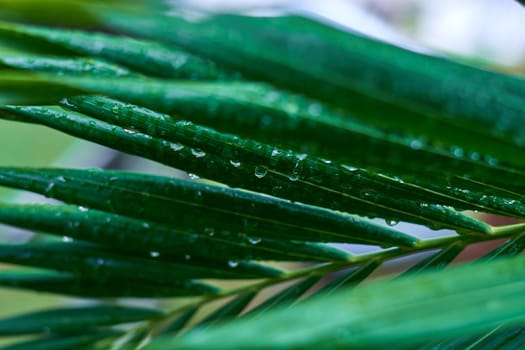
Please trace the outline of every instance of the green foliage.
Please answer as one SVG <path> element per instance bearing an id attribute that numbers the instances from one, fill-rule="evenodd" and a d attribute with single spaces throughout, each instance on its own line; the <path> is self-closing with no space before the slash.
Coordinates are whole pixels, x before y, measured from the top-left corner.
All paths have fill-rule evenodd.
<path id="1" fill-rule="evenodd" d="M 523 345 L 525 259 L 519 255 L 525 246 L 525 223 L 493 226 L 485 213 L 517 219 L 525 218 L 525 160 L 524 78 L 417 53 L 343 31 L 300 16 L 260 17 L 216 15 L 193 21 L 166 13 L 157 1 L 70 1 L 0 0 L 0 119 L 42 126 L 188 172 L 189 179 L 118 170 L 0 166 L 0 186 L 37 193 L 58 201 L 51 204 L 0 202 L 0 223 L 30 230 L 35 234 L 25 243 L 0 242 L 0 287 L 87 298 L 95 304 L 72 308 L 59 307 L 0 318 L 0 335 L 22 335 L 4 349 L 375 349 L 507 349 Z M 416 253 L 427 254 L 397 277 L 358 285 L 398 258 L 417 257 Z M 493 249 L 475 262 L 456 267 L 448 267 L 473 244 L 491 240 Z M 436 238 L 420 238 L 412 231 L 422 227 L 450 230 Z M 355 253 L 332 243 L 377 246 L 366 253 Z M 128 305 L 128 296 L 154 302 L 152 309 Z M 420 225 L 402 229 L 399 221 Z M 390 228 L 371 219 L 383 218 Z"/>

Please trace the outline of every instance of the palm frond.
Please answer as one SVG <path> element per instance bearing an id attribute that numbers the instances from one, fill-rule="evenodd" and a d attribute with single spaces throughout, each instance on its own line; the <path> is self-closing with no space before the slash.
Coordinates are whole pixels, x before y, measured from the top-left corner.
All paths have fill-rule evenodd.
<path id="1" fill-rule="evenodd" d="M 0 203 L 0 222 L 35 232 L 33 240 L 22 244 L 0 243 L 0 262 L 10 264 L 0 272 L 0 286 L 90 298 L 101 304 L 79 308 L 57 308 L 0 319 L 0 334 L 36 335 L 5 349 L 55 349 L 78 348 L 213 349 L 459 348 L 507 348 L 522 343 L 524 274 L 525 225 L 519 222 L 499 227 L 470 212 L 474 211 L 521 219 L 525 216 L 524 112 L 523 106 L 524 79 L 413 52 L 296 16 L 254 18 L 234 15 L 214 15 L 195 22 L 162 12 L 160 2 L 54 1 L 43 8 L 39 1 L 1 1 L 0 21 L 0 119 L 41 125 L 188 172 L 190 180 L 120 170 L 0 167 L 0 186 L 39 193 L 62 203 L 44 204 Z M 399 258 L 414 257 L 417 253 L 426 254 L 395 278 L 359 284 Z M 476 263 L 448 268 L 471 244 L 492 241 L 494 248 Z M 401 221 L 450 231 L 436 238 L 421 238 L 409 229 L 380 225 L 370 218 L 382 218 L 391 226 Z M 156 309 L 109 305 L 104 298 L 145 298 L 160 302 Z M 348 251 L 331 243 L 377 246 L 367 253 Z M 302 266 L 272 262 L 308 262 Z M 177 305 L 161 307 L 171 297 Z M 64 11 L 78 14 L 68 18 Z M 32 6 L 43 11 L 27 11 Z"/>

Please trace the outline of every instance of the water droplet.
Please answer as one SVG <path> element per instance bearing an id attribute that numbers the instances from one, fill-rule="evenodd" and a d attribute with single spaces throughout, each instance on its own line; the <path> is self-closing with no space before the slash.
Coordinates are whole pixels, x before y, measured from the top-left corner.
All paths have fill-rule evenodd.
<path id="1" fill-rule="evenodd" d="M 327 159 L 321 159 L 323 158 L 319 159 L 324 163 L 326 164 L 330 164 L 333 162 L 331 160 Z"/>
<path id="2" fill-rule="evenodd" d="M 205 156 L 206 154 L 207 153 L 199 149 L 192 148 L 191 151 L 192 154 L 197 158 L 201 158 Z"/>
<path id="3" fill-rule="evenodd" d="M 157 251 L 151 251 L 150 254 L 151 257 L 156 258 L 160 256 L 160 253 Z"/>
<path id="4" fill-rule="evenodd" d="M 371 198 L 375 197 L 376 193 L 374 190 L 370 189 L 364 189 L 360 191 L 361 196 L 365 198 Z"/>
<path id="5" fill-rule="evenodd" d="M 137 133 L 137 131 L 132 129 L 128 129 L 124 128 L 123 131 L 128 134 L 132 135 Z"/>
<path id="6" fill-rule="evenodd" d="M 313 115 L 314 116 L 318 116 L 322 114 L 323 108 L 321 104 L 317 103 L 313 103 L 309 105 L 307 110 L 309 114 Z"/>
<path id="7" fill-rule="evenodd" d="M 280 153 L 280 151 L 276 149 L 273 149 L 271 153 L 271 157 L 275 157 L 279 155 Z"/>
<path id="8" fill-rule="evenodd" d="M 47 187 L 46 187 L 44 191 L 45 191 L 45 193 L 51 192 L 53 189 L 55 185 L 55 183 L 54 182 L 50 182 Z"/>
<path id="9" fill-rule="evenodd" d="M 181 144 L 176 143 L 172 143 L 170 146 L 170 147 L 173 151 L 177 152 L 183 149 L 184 149 L 185 146 Z"/>
<path id="10" fill-rule="evenodd" d="M 303 153 L 304 154 L 300 154 L 296 155 L 296 157 L 299 162 L 307 158 L 308 155 Z"/>
<path id="11" fill-rule="evenodd" d="M 494 166 L 498 164 L 498 160 L 495 158 L 488 156 L 486 156 L 485 159 L 486 162 L 490 165 Z"/>
<path id="12" fill-rule="evenodd" d="M 348 165 L 345 164 L 341 166 L 346 170 L 351 172 L 355 172 L 359 170 L 360 169 L 349 165 Z"/>
<path id="13" fill-rule="evenodd" d="M 78 210 L 82 212 L 87 212 L 89 209 L 85 207 L 81 206 L 80 207 L 79 205 Z"/>
<path id="14" fill-rule="evenodd" d="M 73 238 L 67 236 L 63 236 L 62 241 L 65 242 L 70 243 L 68 242 L 73 242 Z"/>
<path id="15" fill-rule="evenodd" d="M 471 160 L 477 161 L 481 159 L 481 155 L 480 154 L 476 152 L 471 152 L 469 156 Z"/>
<path id="16" fill-rule="evenodd" d="M 185 260 L 191 260 L 191 255 L 187 254 L 185 254 L 184 257 Z"/>
<path id="17" fill-rule="evenodd" d="M 56 176 L 56 181 L 61 182 L 66 182 L 66 180 L 64 176 L 58 176 L 57 178 Z"/>
<path id="18" fill-rule="evenodd" d="M 229 161 L 232 166 L 236 168 L 240 166 L 242 164 L 239 161 L 231 160 Z"/>
<path id="19" fill-rule="evenodd" d="M 208 227 L 204 229 L 204 232 L 209 235 L 207 236 L 213 237 L 215 235 L 215 231 L 214 228 L 210 227 Z"/>
<path id="20" fill-rule="evenodd" d="M 267 169 L 263 167 L 259 166 L 258 165 L 255 169 L 255 173 L 254 173 L 257 178 L 263 178 L 267 173 Z"/>
<path id="21" fill-rule="evenodd" d="M 391 219 L 385 219 L 385 221 L 386 225 L 391 226 L 391 227 L 396 225 L 400 222 L 399 221 Z"/>
<path id="22" fill-rule="evenodd" d="M 188 173 L 188 177 L 193 180 L 196 180 L 200 178 L 198 175 L 192 173 Z"/>
<path id="23" fill-rule="evenodd" d="M 421 208 L 425 208 L 429 206 L 429 204 L 427 203 L 419 203 L 419 207 Z"/>
<path id="24" fill-rule="evenodd" d="M 143 222 L 142 224 L 143 228 L 150 228 L 150 224 L 146 222 Z"/>
<path id="25" fill-rule="evenodd" d="M 259 237 L 248 237 L 248 239 L 249 243 L 255 245 L 261 242 L 263 240 Z"/>
<path id="26" fill-rule="evenodd" d="M 229 260 L 228 262 L 228 266 L 232 268 L 236 268 L 239 264 L 239 262 L 235 260 Z"/>
<path id="27" fill-rule="evenodd" d="M 464 156 L 464 150 L 462 148 L 458 147 L 453 147 L 451 150 L 451 151 L 454 156 L 459 158 Z"/>
<path id="28" fill-rule="evenodd" d="M 409 146 L 414 150 L 418 150 L 422 148 L 423 146 L 423 141 L 420 139 L 413 139 L 412 141 L 411 139 Z"/>
<path id="29" fill-rule="evenodd" d="M 299 175 L 297 173 L 293 173 L 288 176 L 288 177 L 290 181 L 295 181 L 299 180 Z"/>

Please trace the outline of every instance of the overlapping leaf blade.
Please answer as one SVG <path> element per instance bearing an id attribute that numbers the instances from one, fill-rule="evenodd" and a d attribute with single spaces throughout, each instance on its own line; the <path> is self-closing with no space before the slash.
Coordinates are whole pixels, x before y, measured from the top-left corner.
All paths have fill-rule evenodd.
<path id="1" fill-rule="evenodd" d="M 179 144 L 128 129 L 80 114 L 52 107 L 16 107 L 6 106 L 2 108 L 8 118 L 18 118 L 23 121 L 28 120 L 46 125 L 131 153 L 144 156 L 231 185 L 275 195 L 293 200 L 349 212 L 426 223 L 436 226 L 452 227 L 486 233 L 490 232 L 490 226 L 443 206 L 430 204 L 420 205 L 417 201 L 408 199 L 398 200 L 392 198 L 398 188 L 403 188 L 403 182 L 383 179 L 362 170 L 349 169 L 343 165 L 327 163 L 318 158 L 296 153 L 292 151 L 286 152 L 278 151 L 278 157 L 272 157 L 272 147 L 248 141 L 244 150 L 254 157 L 254 163 L 242 163 L 236 167 L 228 166 L 232 154 L 226 148 L 227 156 L 204 152 L 195 146 L 190 149 Z M 223 148 L 231 144 L 221 138 L 230 136 L 213 132 L 214 137 L 206 136 L 199 143 L 205 148 L 213 146 L 213 141 L 218 141 Z M 201 134 L 206 135 L 205 131 L 191 132 L 192 124 L 185 123 L 191 133 L 199 140 Z M 315 198 L 310 195 L 316 193 Z M 237 142 L 243 142 L 237 138 Z"/>
<path id="2" fill-rule="evenodd" d="M 247 347 L 255 349 L 275 349 L 316 347 L 321 349 L 358 348 L 391 348 L 393 344 L 400 348 L 447 336 L 473 334 L 490 329 L 506 321 L 509 325 L 523 323 L 522 303 L 524 258 L 517 257 L 488 263 L 480 263 L 469 266 L 413 276 L 393 281 L 373 284 L 305 302 L 290 309 L 284 309 L 249 319 L 243 319 L 203 331 L 196 329 L 180 337 L 172 339 L 164 338 L 152 343 L 147 349 L 201 349 L 212 345 L 218 349 L 243 349 Z M 448 313 L 442 313 L 443 305 L 447 305 Z M 386 289 L 391 298 L 383 298 Z M 237 334 L 234 338 L 228 338 L 228 334 Z M 266 337 L 257 337 L 263 331 Z M 375 322 L 370 322 L 370 317 L 374 317 Z M 284 324 L 292 326 L 280 327 Z M 480 314 L 484 315 L 480 321 Z"/>
<path id="3" fill-rule="evenodd" d="M 305 241 L 352 242 L 363 242 L 409 246 L 413 245 L 418 241 L 414 238 L 355 216 L 331 211 L 254 193 L 200 183 L 163 177 L 114 171 L 47 169 L 37 169 L 3 168 L 0 172 L 0 181 L 2 185 L 34 191 L 63 201 L 111 212 L 169 224 L 177 228 L 186 227 L 212 235 L 221 230 L 246 233 L 256 238 L 286 238 Z M 202 218 L 206 211 L 206 219 Z"/>
<path id="4" fill-rule="evenodd" d="M 237 261 L 233 264 L 226 261 L 220 261 L 201 259 L 186 256 L 164 258 L 160 256 L 146 254 L 139 256 L 116 251 L 112 251 L 100 246 L 78 242 L 72 243 L 50 242 L 48 243 L 32 243 L 16 245 L 10 244 L 0 245 L 0 261 L 27 266 L 47 268 L 93 278 L 115 278 L 134 279 L 145 283 L 149 281 L 171 285 L 175 287 L 183 287 L 187 280 L 198 278 L 231 278 L 236 279 L 274 277 L 280 276 L 284 271 L 264 265 L 242 261 Z"/>
<path id="5" fill-rule="evenodd" d="M 51 333 L 69 333 L 96 328 L 103 326 L 154 319 L 162 316 L 164 312 L 154 309 L 150 309 L 134 307 L 114 306 L 94 306 L 90 307 L 66 308 L 39 311 L 11 317 L 0 320 L 0 334 L 5 335 L 10 335 L 40 333 L 44 332 Z"/>
<path id="6" fill-rule="evenodd" d="M 140 17 L 114 14 L 106 25 L 127 32 L 174 43 L 194 52 L 235 68 L 250 76 L 273 82 L 294 90 L 303 92 L 341 106 L 361 117 L 374 118 L 376 122 L 419 133 L 433 127 L 438 121 L 471 133 L 475 131 L 505 140 L 508 135 L 513 135 L 517 141 L 523 140 L 524 132 L 521 113 L 519 91 L 523 89 L 523 80 L 413 52 L 337 29 L 306 18 L 295 16 L 271 17 L 250 17 L 230 15 L 213 16 L 193 23 L 178 17 L 166 16 Z M 454 142 L 463 142 L 453 130 L 448 135 L 434 134 L 434 138 L 454 137 Z M 421 116 L 425 116 L 428 123 L 421 123 Z M 385 113 L 396 118 L 384 118 Z M 477 121 L 479 125 L 473 126 L 471 121 Z M 254 66 L 253 61 L 262 62 Z"/>
<path id="7" fill-rule="evenodd" d="M 220 229 L 209 226 L 203 227 L 193 224 L 191 218 L 186 225 L 179 225 L 170 214 L 174 227 L 163 225 L 153 222 L 135 219 L 96 210 L 89 210 L 85 207 L 45 205 L 18 205 L 0 204 L 0 222 L 68 237 L 102 244 L 117 250 L 146 254 L 154 253 L 161 255 L 164 259 L 186 257 L 206 258 L 211 256 L 218 260 L 309 260 L 345 260 L 351 256 L 342 251 L 319 244 L 295 242 L 284 242 L 280 240 L 249 236 L 243 233 L 231 232 L 226 231 L 226 226 Z M 188 210 L 181 215 L 188 216 Z M 196 214 L 193 220 L 198 220 Z"/>
<path id="8" fill-rule="evenodd" d="M 2 287 L 13 288 L 68 295 L 90 298 L 107 298 L 126 297 L 149 298 L 160 298 L 190 296 L 206 294 L 214 294 L 220 291 L 218 288 L 201 282 L 188 280 L 183 282 L 171 281 L 167 283 L 149 281 L 147 284 L 140 280 L 117 278 L 113 277 L 106 279 L 99 276 L 94 277 L 78 276 L 71 274 L 43 271 L 8 270 L 0 272 L 0 284 Z"/>

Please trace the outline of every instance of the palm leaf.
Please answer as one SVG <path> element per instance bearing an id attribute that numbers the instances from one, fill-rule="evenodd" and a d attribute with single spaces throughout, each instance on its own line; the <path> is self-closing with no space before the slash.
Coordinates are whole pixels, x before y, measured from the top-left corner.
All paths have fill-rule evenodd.
<path id="1" fill-rule="evenodd" d="M 409 51 L 296 16 L 255 18 L 222 14 L 195 21 L 162 13 L 160 2 L 55 2 L 42 8 L 40 2 L 26 0 L 18 2 L 2 1 L 0 35 L 0 118 L 45 126 L 189 172 L 194 181 L 123 171 L 0 167 L 0 185 L 43 194 L 65 204 L 26 204 L 0 203 L 0 222 L 34 231 L 34 242 L 0 245 L 0 261 L 18 266 L 0 272 L 0 286 L 96 299 L 127 297 L 151 298 L 192 297 L 164 310 L 101 306 L 35 312 L 0 320 L 0 332 L 7 334 L 37 333 L 37 340 L 15 344 L 11 349 L 76 347 L 169 349 L 324 348 L 481 348 L 518 346 L 523 340 L 523 272 L 524 224 L 493 226 L 469 214 L 466 210 L 523 218 L 524 173 L 523 79 Z M 427 255 L 396 279 L 358 284 L 397 259 L 419 253 Z M 362 216 L 383 218 L 390 226 L 402 221 L 455 231 L 436 238 L 419 238 L 410 232 L 384 227 Z M 470 244 L 492 240 L 497 247 L 473 265 L 447 268 Z M 348 243 L 379 246 L 368 253 L 349 253 L 328 243 Z M 266 261 L 314 261 L 314 265 L 278 268 Z M 145 321 L 123 331 L 112 326 L 135 321 Z M 227 279 L 236 281 L 233 287 L 222 287 Z M 289 283 L 277 293 L 272 287 Z M 39 6 L 40 11 L 28 12 L 29 6 Z M 49 25 L 20 24 L 13 20 Z M 84 27 L 79 31 L 57 27 Z"/>

